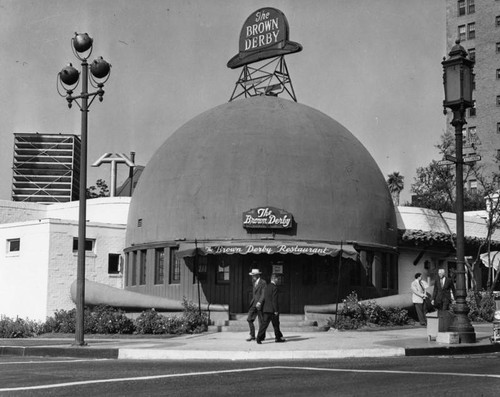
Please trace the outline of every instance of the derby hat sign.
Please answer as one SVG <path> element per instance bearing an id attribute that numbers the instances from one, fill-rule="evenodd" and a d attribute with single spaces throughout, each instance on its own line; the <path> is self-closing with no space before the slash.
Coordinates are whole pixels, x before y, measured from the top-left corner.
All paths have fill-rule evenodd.
<path id="1" fill-rule="evenodd" d="M 227 66 L 232 69 L 240 67 L 247 64 L 274 57 L 298 52 L 302 50 L 302 46 L 298 43 L 289 40 L 289 27 L 288 22 L 285 16 L 280 10 L 268 7 L 259 9 L 250 15 L 245 22 L 240 33 L 239 46 L 239 53 L 228 62 Z"/>

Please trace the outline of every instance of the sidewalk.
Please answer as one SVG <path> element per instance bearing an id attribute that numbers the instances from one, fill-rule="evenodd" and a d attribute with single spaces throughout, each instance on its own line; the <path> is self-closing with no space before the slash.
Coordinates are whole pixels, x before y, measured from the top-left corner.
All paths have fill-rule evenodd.
<path id="1" fill-rule="evenodd" d="M 260 345 L 253 342 L 245 342 L 249 334 L 242 332 L 225 332 L 157 338 L 128 339 L 104 338 L 97 339 L 86 337 L 87 346 L 81 347 L 71 346 L 75 339 L 65 338 L 61 339 L 45 338 L 19 339 L 0 339 L 0 355 L 74 357 L 87 358 L 148 359 L 189 360 L 276 360 L 325 359 L 360 357 L 387 357 L 400 356 L 472 354 L 500 352 L 500 344 L 492 344 L 489 338 L 492 333 L 492 324 L 474 324 L 477 342 L 473 344 L 442 344 L 428 340 L 426 327 L 388 330 L 360 331 L 332 331 L 324 332 L 292 333 L 284 335 L 287 343 L 275 343 L 273 333 L 268 331 L 266 340 Z"/>

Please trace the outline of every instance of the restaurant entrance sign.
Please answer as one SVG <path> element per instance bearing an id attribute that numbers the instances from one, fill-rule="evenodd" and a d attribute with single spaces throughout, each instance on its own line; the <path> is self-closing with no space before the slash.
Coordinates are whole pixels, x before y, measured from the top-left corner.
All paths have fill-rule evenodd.
<path id="1" fill-rule="evenodd" d="M 246 228 L 275 229 L 288 229 L 292 227 L 293 215 L 287 211 L 272 207 L 257 207 L 259 208 L 252 209 L 243 213 L 243 227 Z"/>

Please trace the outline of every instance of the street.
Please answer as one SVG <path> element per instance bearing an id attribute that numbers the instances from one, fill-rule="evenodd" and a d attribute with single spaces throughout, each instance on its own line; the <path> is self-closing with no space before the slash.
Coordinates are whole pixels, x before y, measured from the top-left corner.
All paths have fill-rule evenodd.
<path id="1" fill-rule="evenodd" d="M 229 362 L 225 361 L 204 362 L 170 361 L 106 360 L 0 356 L 0 395 L 15 396 L 121 396 L 125 395 L 154 396 L 249 396 L 257 394 L 263 396 L 323 396 L 327 395 L 344 396 L 496 396 L 500 387 L 500 354 L 464 356 L 375 358 L 302 361 Z"/>

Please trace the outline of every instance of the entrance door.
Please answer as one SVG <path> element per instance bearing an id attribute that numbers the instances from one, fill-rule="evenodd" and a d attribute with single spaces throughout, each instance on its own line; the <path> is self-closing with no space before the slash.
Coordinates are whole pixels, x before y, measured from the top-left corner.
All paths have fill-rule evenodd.
<path id="1" fill-rule="evenodd" d="M 271 273 L 276 273 L 278 276 L 279 303 L 280 313 L 290 313 L 290 286 L 291 282 L 290 278 L 291 272 L 291 263 L 287 255 L 276 254 L 270 255 L 263 254 L 255 255 L 249 254 L 245 256 L 245 264 L 247 277 L 244 283 L 246 292 L 244 296 L 246 300 L 244 307 L 248 307 L 251 300 L 253 287 L 251 278 L 248 274 L 253 269 L 259 269 L 262 273 L 261 277 L 268 283 L 270 282 Z"/>

